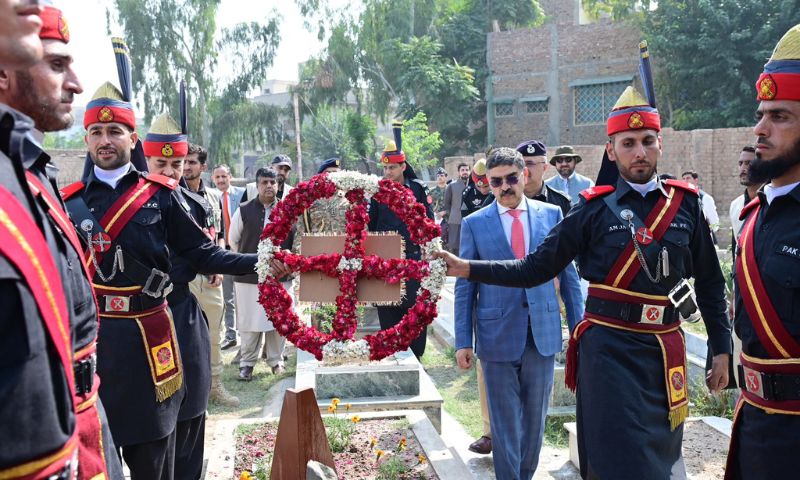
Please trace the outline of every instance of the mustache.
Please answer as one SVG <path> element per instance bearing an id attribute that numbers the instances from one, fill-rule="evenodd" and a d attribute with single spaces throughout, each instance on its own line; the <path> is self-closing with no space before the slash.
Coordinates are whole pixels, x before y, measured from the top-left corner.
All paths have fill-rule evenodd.
<path id="1" fill-rule="evenodd" d="M 773 146 L 765 137 L 759 136 L 757 139 L 756 146 L 758 146 L 762 145 L 767 147 L 771 147 Z"/>
<path id="2" fill-rule="evenodd" d="M 516 194 L 513 190 L 509 189 L 501 192 L 501 197 L 509 195 L 516 195 Z"/>

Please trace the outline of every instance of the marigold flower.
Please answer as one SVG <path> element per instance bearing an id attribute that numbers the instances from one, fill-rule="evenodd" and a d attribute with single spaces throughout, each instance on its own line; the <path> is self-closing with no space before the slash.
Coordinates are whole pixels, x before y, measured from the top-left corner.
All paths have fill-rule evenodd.
<path id="1" fill-rule="evenodd" d="M 345 406 L 346 410 L 350 410 L 352 406 L 352 404 L 350 403 L 349 403 L 345 404 Z"/>
<path id="2" fill-rule="evenodd" d="M 398 448 L 401 450 L 403 450 L 406 448 L 407 444 L 407 439 L 404 437 L 402 437 L 399 442 L 398 444 Z"/>
<path id="3" fill-rule="evenodd" d="M 376 449 L 376 461 L 380 459 L 385 453 L 383 450 L 378 449 L 377 451 Z"/>
<path id="4" fill-rule="evenodd" d="M 246 471 L 242 471 L 241 476 L 240 474 L 239 480 L 250 480 L 253 478 L 249 472 L 245 470 Z"/>
<path id="5" fill-rule="evenodd" d="M 424 464 L 427 463 L 427 459 L 426 459 L 425 455 L 424 455 L 420 453 L 417 458 L 418 458 L 420 464 Z"/>
<path id="6" fill-rule="evenodd" d="M 335 413 L 337 409 L 335 405 L 329 405 L 327 409 L 329 413 Z"/>
<path id="7" fill-rule="evenodd" d="M 340 399 L 338 398 L 332 398 L 331 402 L 331 406 L 332 405 L 336 407 L 340 403 Z"/>
<path id="8" fill-rule="evenodd" d="M 377 443 L 377 439 L 374 437 L 373 436 L 370 440 L 370 447 L 374 447 Z"/>
<path id="9" fill-rule="evenodd" d="M 361 421 L 361 418 L 357 415 L 356 415 L 352 417 L 351 420 L 353 423 L 357 423 Z"/>

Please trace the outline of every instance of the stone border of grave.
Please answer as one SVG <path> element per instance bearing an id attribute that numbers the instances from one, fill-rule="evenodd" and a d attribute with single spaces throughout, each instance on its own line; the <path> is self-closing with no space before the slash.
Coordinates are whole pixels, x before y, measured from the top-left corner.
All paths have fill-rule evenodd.
<path id="1" fill-rule="evenodd" d="M 732 424 L 730 420 L 721 417 L 711 416 L 704 417 L 687 417 L 686 422 L 699 421 L 704 423 L 728 438 L 731 438 Z M 564 428 L 569 432 L 569 457 L 571 462 L 577 467 L 579 466 L 579 458 L 577 440 L 577 428 L 575 422 L 569 422 L 564 424 Z"/>
<path id="2" fill-rule="evenodd" d="M 361 420 L 376 419 L 407 419 L 429 462 L 440 480 L 462 480 L 471 478 L 471 474 L 466 466 L 457 455 L 447 448 L 434 427 L 424 412 L 419 410 L 366 412 L 360 414 Z M 234 477 L 235 441 L 236 430 L 239 425 L 258 424 L 279 421 L 260 418 L 252 419 L 232 419 L 215 421 L 207 436 L 210 436 L 210 441 L 206 443 L 206 455 L 208 462 L 203 480 L 229 480 Z"/>

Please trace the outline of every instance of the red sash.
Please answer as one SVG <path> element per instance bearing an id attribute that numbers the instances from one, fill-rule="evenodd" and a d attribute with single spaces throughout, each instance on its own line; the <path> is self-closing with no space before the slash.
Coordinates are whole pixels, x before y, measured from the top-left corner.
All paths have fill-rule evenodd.
<path id="1" fill-rule="evenodd" d="M 122 230 L 143 205 L 158 192 L 162 185 L 160 183 L 152 182 L 144 177 L 140 177 L 137 183 L 116 200 L 107 211 L 100 220 L 100 224 L 110 238 L 110 241 L 113 243 Z M 92 277 L 95 275 L 96 270 L 90 256 L 91 252 L 86 251 L 86 266 Z M 95 256 L 99 265 L 102 260 L 102 255 L 95 251 Z"/>
<path id="2" fill-rule="evenodd" d="M 78 468 L 78 480 L 91 480 L 102 474 L 106 474 L 106 466 L 103 447 L 102 426 L 98 411 L 96 407 L 100 378 L 95 373 L 92 391 L 75 397 L 79 443 Z M 31 171 L 26 171 L 26 176 L 29 188 L 36 197 L 41 197 L 47 207 L 47 212 L 59 228 L 79 257 L 84 273 L 92 290 L 92 296 L 99 313 L 99 309 L 91 280 L 91 275 L 86 265 L 84 255 L 78 235 L 66 212 L 62 209 L 60 204 L 49 192 L 39 179 Z M 74 360 L 78 362 L 93 355 L 96 349 L 96 331 L 95 338 L 84 348 L 75 354 Z"/>
<path id="3" fill-rule="evenodd" d="M 739 244 L 740 254 L 737 258 L 736 265 L 737 282 L 744 306 L 760 341 L 772 359 L 779 359 L 800 358 L 800 345 L 787 331 L 770 300 L 769 295 L 765 288 L 755 259 L 754 240 L 755 225 L 761 206 L 757 197 L 753 202 L 755 207 L 742 228 Z"/>
<path id="4" fill-rule="evenodd" d="M 58 271 L 49 253 L 47 242 L 28 212 L 8 190 L 0 186 L 0 253 L 17 268 L 33 295 L 47 332 L 59 357 L 73 400 L 75 396 L 75 387 L 72 350 L 67 304 L 60 283 L 61 279 Z M 62 469 L 73 457 L 77 450 L 77 435 L 74 431 L 72 436 L 60 450 L 40 459 L 0 471 L 0 478 L 46 478 Z"/>
<path id="5" fill-rule="evenodd" d="M 660 241 L 678 212 L 684 196 L 684 190 L 674 187 L 667 186 L 668 196 L 661 196 L 651 212 L 647 216 L 644 222 L 656 241 Z M 604 283 L 610 286 L 626 289 L 630 285 L 641 268 L 632 239 L 627 245 L 609 272 Z"/>
<path id="6" fill-rule="evenodd" d="M 586 317 L 575 327 L 570 338 L 567 353 L 567 364 L 565 370 L 565 382 L 567 387 L 574 391 L 577 387 L 578 344 L 583 333 L 591 327 L 597 325 L 640 333 L 652 334 L 657 336 L 664 360 L 664 374 L 670 422 L 673 431 L 688 415 L 688 405 L 685 343 L 678 324 L 664 325 L 632 324 L 618 320 L 587 313 Z M 610 300 L 631 303 L 659 305 L 666 306 L 670 304 L 668 297 L 648 295 L 626 290 L 640 271 L 641 265 L 638 259 L 632 239 L 625 248 L 606 277 L 605 284 L 590 286 L 590 295 Z M 668 195 L 661 197 L 646 218 L 644 222 L 656 241 L 661 240 L 678 212 L 684 196 L 684 190 L 668 185 Z"/>

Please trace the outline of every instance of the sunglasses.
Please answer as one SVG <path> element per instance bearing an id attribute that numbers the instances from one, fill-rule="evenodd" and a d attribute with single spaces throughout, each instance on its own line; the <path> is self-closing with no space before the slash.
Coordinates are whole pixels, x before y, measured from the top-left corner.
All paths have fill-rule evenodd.
<path id="1" fill-rule="evenodd" d="M 569 163 L 574 161 L 574 158 L 572 157 L 559 157 L 555 159 L 555 163 Z"/>
<path id="2" fill-rule="evenodd" d="M 503 177 L 492 177 L 488 180 L 492 188 L 499 188 L 503 185 L 504 181 L 510 186 L 515 185 L 519 183 L 519 173 L 512 173 Z"/>

